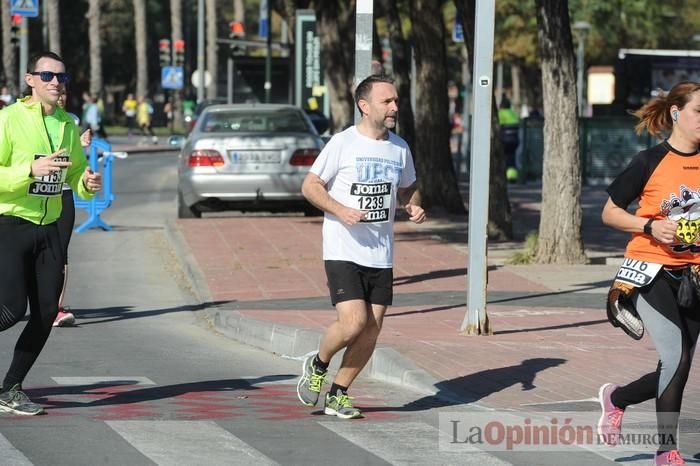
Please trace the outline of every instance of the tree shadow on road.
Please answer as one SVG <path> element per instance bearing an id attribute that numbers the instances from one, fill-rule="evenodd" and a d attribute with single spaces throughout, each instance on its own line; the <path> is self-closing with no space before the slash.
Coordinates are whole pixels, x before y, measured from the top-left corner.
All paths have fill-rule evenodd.
<path id="1" fill-rule="evenodd" d="M 263 384 L 298 378 L 297 374 L 282 374 L 265 376 L 254 378 L 239 378 L 192 382 L 179 384 L 151 386 L 136 385 L 139 381 L 126 379 L 118 381 L 101 382 L 81 385 L 66 385 L 29 389 L 25 390 L 37 402 L 51 409 L 80 408 L 135 404 L 167 399 L 173 399 L 184 395 L 187 399 L 195 402 L 203 400 L 213 392 L 223 392 L 259 390 Z M 60 399 L 65 396 L 81 396 L 81 400 L 71 399 Z"/>
<path id="2" fill-rule="evenodd" d="M 238 301 L 235 300 L 222 300 L 195 304 L 190 304 L 166 308 L 142 310 L 136 310 L 131 306 L 115 306 L 96 309 L 85 309 L 75 308 L 71 309 L 78 319 L 77 324 L 71 327 L 80 327 L 97 324 L 140 318 L 150 317 L 178 312 L 188 312 L 197 311 L 205 309 L 214 309 L 220 306 L 227 306 Z"/>
<path id="3" fill-rule="evenodd" d="M 535 381 L 538 373 L 565 363 L 567 359 L 555 358 L 533 358 L 524 360 L 518 365 L 490 369 L 452 379 L 439 382 L 435 386 L 438 391 L 435 395 L 426 396 L 399 407 L 367 407 L 362 410 L 366 412 L 391 411 L 405 412 L 422 411 L 436 408 L 474 403 L 493 394 L 520 383 L 522 392 L 536 389 Z"/>

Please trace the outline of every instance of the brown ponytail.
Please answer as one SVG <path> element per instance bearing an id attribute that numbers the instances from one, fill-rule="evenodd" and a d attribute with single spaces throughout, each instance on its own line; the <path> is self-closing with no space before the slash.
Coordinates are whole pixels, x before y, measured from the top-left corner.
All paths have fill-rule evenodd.
<path id="1" fill-rule="evenodd" d="M 689 81 L 684 81 L 677 84 L 667 93 L 654 98 L 632 114 L 640 120 L 634 128 L 638 135 L 645 131 L 655 136 L 660 137 L 665 133 L 670 134 L 673 128 L 673 123 L 670 113 L 670 108 L 675 105 L 681 111 L 686 103 L 690 101 L 692 94 L 700 90 L 700 83 Z"/>

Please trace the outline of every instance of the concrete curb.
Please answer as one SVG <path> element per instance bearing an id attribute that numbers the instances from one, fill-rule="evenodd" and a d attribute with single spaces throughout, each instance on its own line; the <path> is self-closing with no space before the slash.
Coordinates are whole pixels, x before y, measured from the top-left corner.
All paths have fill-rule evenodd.
<path id="1" fill-rule="evenodd" d="M 185 276 L 190 282 L 196 297 L 216 329 L 224 335 L 245 344 L 271 352 L 287 358 L 302 360 L 304 356 L 317 350 L 322 335 L 319 331 L 278 324 L 270 321 L 260 320 L 245 316 L 238 311 L 206 306 L 213 302 L 203 274 L 197 265 L 175 221 L 169 219 L 165 224 L 166 237 L 174 249 L 179 260 Z M 406 387 L 423 395 L 439 397 L 455 401 L 459 396 L 437 389 L 438 380 L 392 348 L 386 347 L 377 347 L 364 372 L 375 379 Z M 341 358 L 336 356 L 330 369 L 335 370 Z"/>
<path id="2" fill-rule="evenodd" d="M 164 231 L 166 238 L 174 250 L 186 279 L 187 279 L 198 303 L 206 308 L 207 303 L 214 302 L 211 296 L 204 276 L 198 266 L 183 236 L 174 219 L 166 220 Z"/>

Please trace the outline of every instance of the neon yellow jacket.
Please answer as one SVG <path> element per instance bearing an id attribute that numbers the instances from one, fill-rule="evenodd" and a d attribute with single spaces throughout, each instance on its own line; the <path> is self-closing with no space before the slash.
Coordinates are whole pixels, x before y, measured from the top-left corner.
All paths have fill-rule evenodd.
<path id="1" fill-rule="evenodd" d="M 56 108 L 55 116 L 61 121 L 61 137 L 58 149 L 66 149 L 66 155 L 72 163 L 70 167 L 56 174 L 43 177 L 31 177 L 31 164 L 39 155 L 48 155 L 52 153 L 49 137 L 43 121 L 42 105 L 38 102 L 30 103 L 26 97 L 0 111 L 0 215 L 9 215 L 22 218 L 36 224 L 48 224 L 53 222 L 59 217 L 62 207 L 62 185 L 64 180 L 82 199 L 88 199 L 93 196 L 84 186 L 82 178 L 87 162 L 80 143 L 79 130 L 70 116 L 60 108 Z"/>

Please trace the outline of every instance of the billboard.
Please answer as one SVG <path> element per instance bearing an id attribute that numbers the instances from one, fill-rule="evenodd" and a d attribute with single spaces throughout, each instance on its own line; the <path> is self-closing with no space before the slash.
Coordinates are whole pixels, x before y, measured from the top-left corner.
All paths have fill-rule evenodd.
<path id="1" fill-rule="evenodd" d="M 322 60 L 320 39 L 316 30 L 316 19 L 314 10 L 298 10 L 296 15 L 295 66 L 295 105 L 313 111 L 323 112 L 327 117 L 330 115 L 328 94 L 325 84 L 324 70 Z"/>

